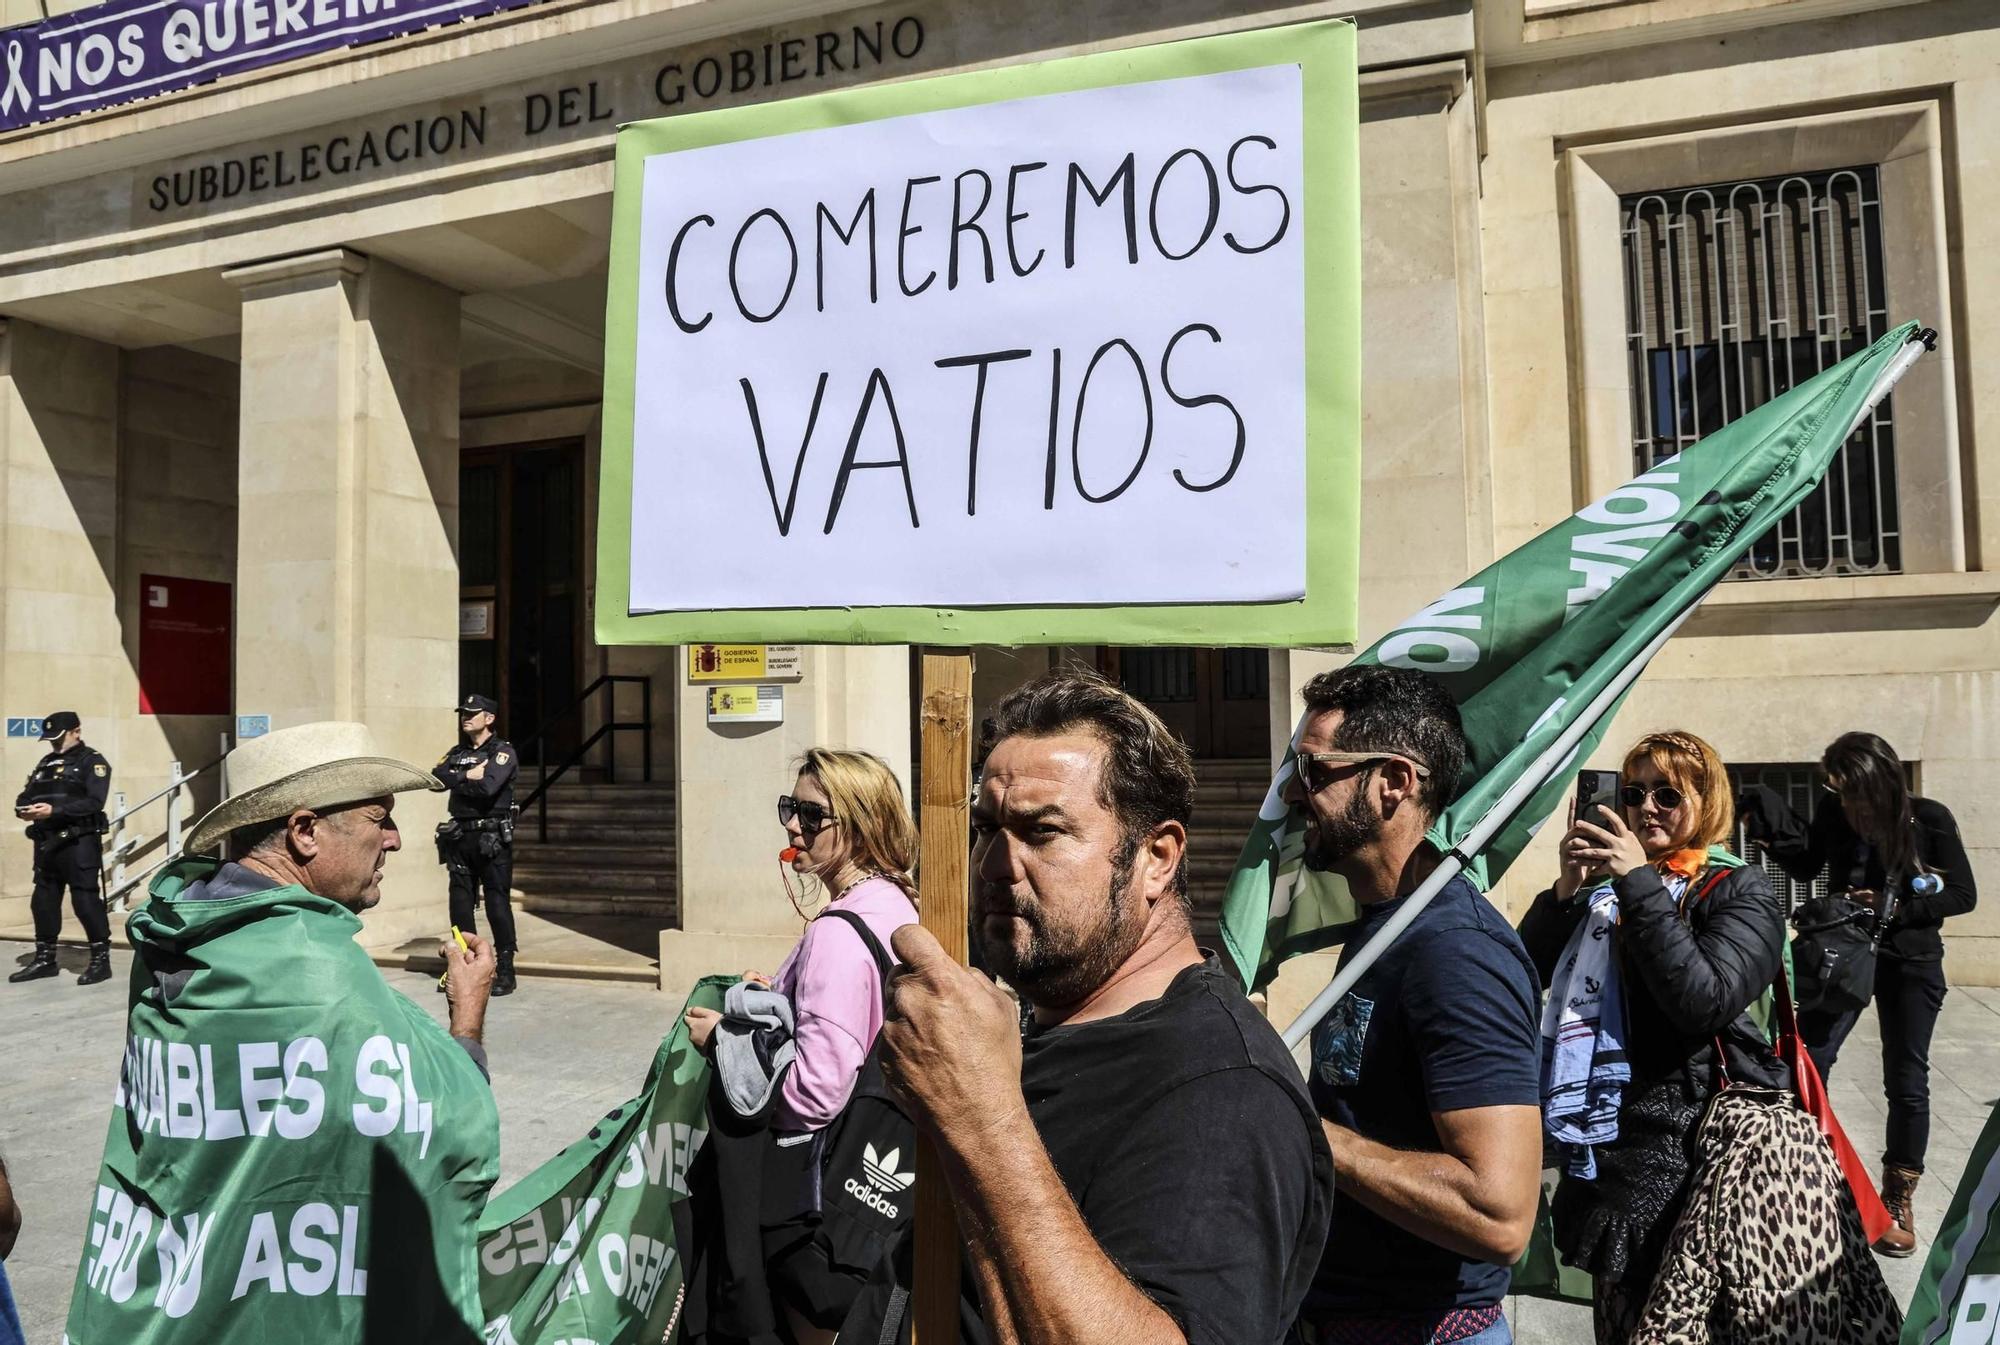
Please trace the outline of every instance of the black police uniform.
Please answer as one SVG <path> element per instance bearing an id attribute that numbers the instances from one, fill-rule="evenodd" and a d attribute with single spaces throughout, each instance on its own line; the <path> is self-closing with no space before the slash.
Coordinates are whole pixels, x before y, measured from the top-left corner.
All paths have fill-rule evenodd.
<path id="1" fill-rule="evenodd" d="M 437 840 L 440 858 L 449 873 L 449 905 L 452 922 L 462 930 L 476 930 L 475 913 L 482 889 L 496 953 L 510 959 L 516 948 L 516 934 L 510 900 L 513 785 L 519 762 L 513 746 L 494 734 L 477 746 L 465 744 L 447 753 L 434 769 L 434 775 L 448 787 L 448 821 L 440 825 Z M 467 779 L 468 772 L 484 763 L 482 778 Z"/>
<path id="2" fill-rule="evenodd" d="M 15 803 L 16 810 L 45 802 L 53 810 L 48 818 L 28 824 L 26 834 L 34 844 L 32 914 L 37 950 L 35 961 L 20 978 L 45 967 L 43 974 L 54 974 L 54 946 L 60 933 L 62 896 L 67 887 L 74 912 L 92 946 L 92 963 L 85 976 L 89 983 L 108 978 L 109 921 L 101 891 L 102 835 L 109 825 L 105 810 L 112 770 L 105 756 L 81 742 L 65 752 L 50 751 L 30 774 Z M 62 712 L 45 720 L 45 735 L 52 738 L 79 725 L 71 712 Z"/>

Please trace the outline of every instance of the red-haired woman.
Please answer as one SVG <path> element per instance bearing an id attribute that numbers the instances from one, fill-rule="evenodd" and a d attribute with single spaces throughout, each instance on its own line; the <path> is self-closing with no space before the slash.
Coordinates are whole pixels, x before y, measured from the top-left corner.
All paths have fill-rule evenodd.
<path id="1" fill-rule="evenodd" d="M 1630 1340 L 1695 1172 L 1697 1130 L 1722 1065 L 1733 1083 L 1789 1092 L 1790 1076 L 1747 1011 L 1779 974 L 1785 933 L 1785 916 L 1765 874 L 1719 849 L 1734 827 L 1732 795 L 1724 764 L 1710 745 L 1688 732 L 1649 734 L 1633 747 L 1623 763 L 1621 809 L 1577 820 L 1560 842 L 1561 872 L 1553 886 L 1538 896 L 1519 929 L 1546 985 L 1591 903 L 1583 899 L 1608 882 L 1618 904 L 1611 952 L 1623 990 L 1625 1050 L 1629 1066 L 1615 1138 L 1594 1148 L 1595 1177 L 1564 1176 L 1551 1204 L 1556 1242 L 1563 1260 L 1593 1275 L 1596 1339 L 1601 1342 Z"/>

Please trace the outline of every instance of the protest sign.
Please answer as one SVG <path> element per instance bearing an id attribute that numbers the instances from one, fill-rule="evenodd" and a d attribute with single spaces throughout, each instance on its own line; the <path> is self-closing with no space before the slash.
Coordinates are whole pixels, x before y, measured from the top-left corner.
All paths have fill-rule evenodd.
<path id="1" fill-rule="evenodd" d="M 620 131 L 609 308 L 598 638 L 606 644 L 724 640 L 968 643 L 1336 643 L 1353 637 L 1358 421 L 1358 273 L 1353 26 L 1316 23 L 635 124 Z"/>

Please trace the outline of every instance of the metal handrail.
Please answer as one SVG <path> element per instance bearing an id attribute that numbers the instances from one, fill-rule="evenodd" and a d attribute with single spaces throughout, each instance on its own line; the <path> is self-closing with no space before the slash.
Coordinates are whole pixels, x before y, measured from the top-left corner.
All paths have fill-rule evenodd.
<path id="1" fill-rule="evenodd" d="M 100 881 L 104 884 L 104 900 L 114 909 L 125 909 L 130 905 L 126 894 L 147 881 L 182 852 L 186 793 L 193 781 L 213 770 L 221 769 L 230 747 L 229 735 L 221 735 L 219 756 L 192 772 L 183 774 L 178 760 L 169 763 L 169 783 L 147 797 L 128 805 L 122 793 L 115 794 L 116 805 L 106 827 L 110 840 L 104 850 Z M 125 875 L 126 860 L 146 845 L 146 838 L 136 835 L 128 839 L 123 835 L 127 818 L 164 799 L 166 819 L 158 840 L 162 842 L 160 857 L 136 875 Z"/>
<path id="2" fill-rule="evenodd" d="M 641 732 L 643 781 L 649 783 L 653 780 L 650 676 L 603 674 L 586 687 L 570 705 L 549 718 L 527 742 L 537 744 L 538 784 L 516 807 L 521 810 L 537 807 L 537 839 L 547 841 L 547 797 L 550 787 L 573 768 L 579 766 L 599 741 L 607 741 L 604 765 L 606 781 L 615 782 L 616 767 L 615 732 L 635 730 Z M 552 771 L 549 766 L 546 739 L 553 728 L 568 716 L 580 712 L 590 697 L 601 689 L 605 692 L 604 723 L 586 738 Z M 637 684 L 641 690 L 641 718 L 637 721 L 617 720 L 615 689 L 620 684 Z"/>
<path id="3" fill-rule="evenodd" d="M 187 775 L 176 775 L 168 784 L 139 802 L 123 806 L 121 810 L 110 818 L 108 825 L 114 827 L 128 817 L 221 765 L 223 757 L 219 756 Z M 170 772 L 178 773 L 179 762 L 170 762 Z M 117 796 L 122 799 L 122 793 Z"/>

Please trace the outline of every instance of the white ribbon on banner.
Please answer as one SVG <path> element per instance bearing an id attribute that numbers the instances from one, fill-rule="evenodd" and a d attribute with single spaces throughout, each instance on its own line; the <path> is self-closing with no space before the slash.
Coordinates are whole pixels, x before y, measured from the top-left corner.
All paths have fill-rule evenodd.
<path id="1" fill-rule="evenodd" d="M 15 109 L 17 97 L 21 109 L 25 111 L 32 106 L 32 100 L 22 70 L 24 51 L 20 40 L 10 40 L 6 55 L 6 73 L 4 86 L 0 86 L 0 115 L 8 114 Z"/>

